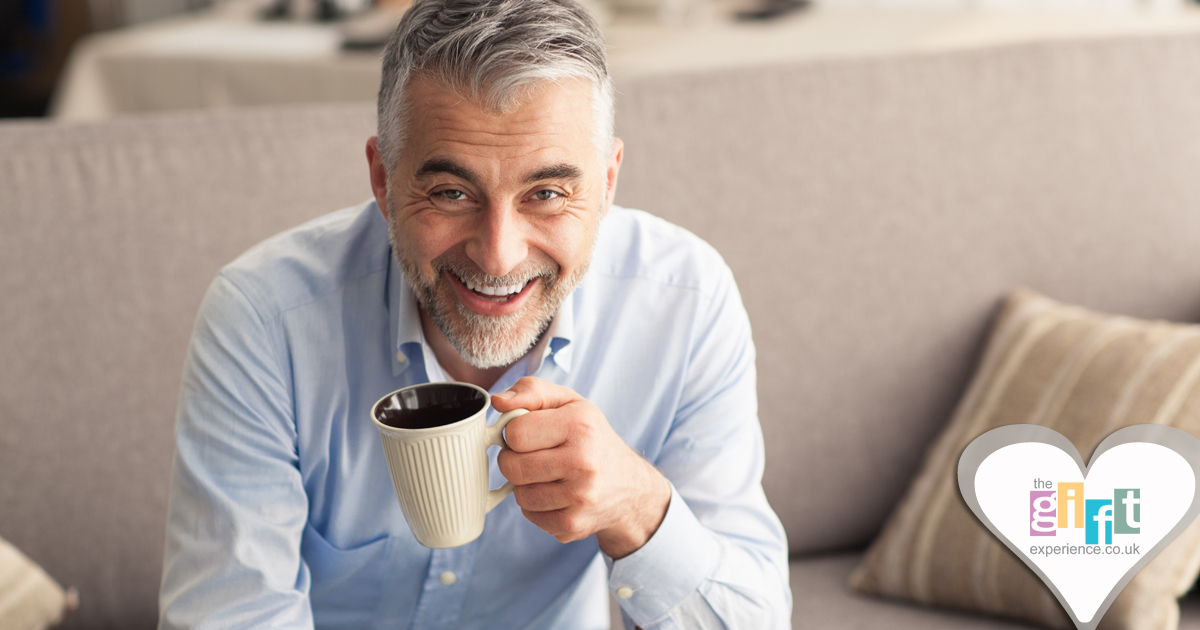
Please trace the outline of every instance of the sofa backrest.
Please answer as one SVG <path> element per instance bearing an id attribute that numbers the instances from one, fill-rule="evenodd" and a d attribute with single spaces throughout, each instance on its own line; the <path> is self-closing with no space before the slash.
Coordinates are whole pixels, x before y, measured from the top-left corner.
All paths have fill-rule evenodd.
<path id="1" fill-rule="evenodd" d="M 722 252 L 735 274 L 750 316 L 758 354 L 760 415 L 767 438 L 766 490 L 797 554 L 864 544 L 873 536 L 908 484 L 927 445 L 946 422 L 967 382 L 1001 298 L 1014 287 L 1027 286 L 1060 300 L 1133 316 L 1195 321 L 1200 313 L 1200 37 L 1189 35 L 1060 42 L 898 57 L 831 61 L 648 79 L 622 88 L 618 129 L 628 146 L 617 201 L 652 211 L 695 231 Z"/>
<path id="2" fill-rule="evenodd" d="M 1025 284 L 1060 299 L 1135 316 L 1192 319 L 1200 315 L 1200 81 L 1200 37 L 1157 37 L 1034 45 L 890 58 L 824 61 L 737 71 L 641 78 L 619 84 L 618 128 L 628 147 L 617 202 L 655 212 L 692 230 L 720 249 L 737 276 L 754 328 L 758 351 L 760 410 L 767 446 L 766 489 L 797 554 L 862 545 L 877 531 L 964 387 L 999 299 L 1012 287 Z M 96 124 L 5 123 L 0 132 L 0 533 L 82 595 L 82 609 L 70 628 L 147 628 L 154 623 L 179 373 L 195 310 L 216 269 L 265 236 L 370 196 L 362 145 L 374 127 L 373 107 L 367 104 L 125 119 Z"/>
<path id="3" fill-rule="evenodd" d="M 370 196 L 364 148 L 375 124 L 371 105 L 351 107 L 279 110 L 237 114 L 156 116 L 85 125 L 26 123 L 0 125 L 0 533 L 65 585 L 79 588 L 81 608 L 67 627 L 129 629 L 155 627 L 176 404 L 186 346 L 199 302 L 217 270 L 251 245 L 276 232 Z"/>

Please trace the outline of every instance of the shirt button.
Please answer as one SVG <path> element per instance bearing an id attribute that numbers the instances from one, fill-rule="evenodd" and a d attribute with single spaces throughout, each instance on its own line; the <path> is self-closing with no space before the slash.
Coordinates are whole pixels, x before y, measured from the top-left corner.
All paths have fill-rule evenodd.
<path id="1" fill-rule="evenodd" d="M 444 585 L 449 586 L 455 584 L 457 577 L 453 572 L 447 571 L 440 574 L 440 580 Z"/>
<path id="2" fill-rule="evenodd" d="M 620 587 L 616 593 L 618 598 L 624 599 L 628 599 L 632 597 L 634 590 L 628 587 Z"/>
<path id="3" fill-rule="evenodd" d="M 403 364 L 408 362 L 406 355 L 401 351 L 396 352 L 396 358 L 399 363 Z"/>

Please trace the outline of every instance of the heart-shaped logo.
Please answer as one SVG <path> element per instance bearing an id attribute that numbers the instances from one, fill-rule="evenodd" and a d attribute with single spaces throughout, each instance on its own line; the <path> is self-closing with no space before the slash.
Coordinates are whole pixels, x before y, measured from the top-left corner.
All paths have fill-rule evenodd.
<path id="1" fill-rule="evenodd" d="M 961 495 L 978 519 L 1047 584 L 1079 630 L 1093 630 L 1119 593 L 1142 568 L 1189 525 L 1199 512 L 1200 440 L 1181 430 L 1161 425 L 1137 425 L 1118 430 L 1100 442 L 1087 466 L 1070 440 L 1050 429 L 1034 425 L 1011 425 L 991 430 L 972 441 L 959 459 L 958 478 Z"/>

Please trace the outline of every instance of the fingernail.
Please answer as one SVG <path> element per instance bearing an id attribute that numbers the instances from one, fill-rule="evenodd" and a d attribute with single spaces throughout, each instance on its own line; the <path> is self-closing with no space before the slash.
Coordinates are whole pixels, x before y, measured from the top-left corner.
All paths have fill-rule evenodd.
<path id="1" fill-rule="evenodd" d="M 493 398 L 498 398 L 502 400 L 507 400 L 512 398 L 515 394 L 515 392 L 510 390 L 502 392 L 495 394 L 493 394 Z"/>

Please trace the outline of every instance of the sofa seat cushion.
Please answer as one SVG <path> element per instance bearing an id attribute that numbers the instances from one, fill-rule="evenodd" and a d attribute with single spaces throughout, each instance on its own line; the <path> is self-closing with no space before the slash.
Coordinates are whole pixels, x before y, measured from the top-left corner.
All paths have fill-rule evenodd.
<path id="1" fill-rule="evenodd" d="M 793 600 L 793 628 L 826 628 L 832 630 L 875 630 L 883 628 L 892 630 L 1033 630 L 1034 626 L 978 615 L 969 615 L 915 605 L 897 600 L 884 600 L 863 595 L 852 590 L 848 585 L 849 576 L 862 559 L 861 552 L 846 553 L 796 558 L 790 562 L 790 583 Z M 1200 597 L 1190 595 L 1180 600 L 1181 619 L 1179 630 L 1200 630 Z"/>

